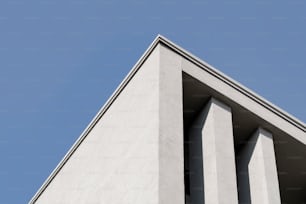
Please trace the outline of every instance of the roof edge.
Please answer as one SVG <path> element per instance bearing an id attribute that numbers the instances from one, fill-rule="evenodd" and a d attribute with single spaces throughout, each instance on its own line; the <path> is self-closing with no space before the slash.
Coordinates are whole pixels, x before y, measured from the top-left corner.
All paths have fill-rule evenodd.
<path id="1" fill-rule="evenodd" d="M 293 116 L 284 111 L 275 105 L 266 100 L 247 88 L 236 81 L 227 76 L 209 64 L 198 58 L 189 52 L 172 42 L 162 35 L 158 34 L 150 45 L 123 80 L 110 97 L 97 113 L 92 120 L 59 163 L 29 202 L 29 204 L 34 204 L 52 181 L 69 159 L 99 120 L 101 118 L 121 92 L 133 77 L 147 58 L 158 44 L 161 43 L 165 45 L 174 51 L 197 65 L 203 69 L 239 91 L 265 107 L 271 111 L 292 124 L 296 127 L 300 129 L 305 132 L 306 127 L 305 123 L 304 123 Z"/>
<path id="2" fill-rule="evenodd" d="M 279 116 L 305 132 L 306 130 L 306 124 L 297 118 L 293 116 L 279 107 L 265 99 L 253 91 L 249 89 L 240 83 L 223 73 L 221 72 L 211 65 L 195 56 L 183 48 L 177 45 L 165 37 L 161 35 L 158 35 L 159 41 L 169 47 L 174 51 L 176 52 L 197 65 L 203 69 L 221 80 L 258 103 Z"/>

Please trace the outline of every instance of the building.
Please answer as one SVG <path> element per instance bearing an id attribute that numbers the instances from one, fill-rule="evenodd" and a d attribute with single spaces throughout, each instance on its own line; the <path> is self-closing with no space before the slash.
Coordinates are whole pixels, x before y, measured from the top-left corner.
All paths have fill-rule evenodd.
<path id="1" fill-rule="evenodd" d="M 101 204 L 182 204 L 186 203 L 199 204 L 237 204 L 250 203 L 255 204 L 306 203 L 306 141 L 305 124 L 286 113 L 212 67 L 163 37 L 158 36 L 117 89 L 32 199 L 29 203 L 46 204 L 72 203 Z"/>

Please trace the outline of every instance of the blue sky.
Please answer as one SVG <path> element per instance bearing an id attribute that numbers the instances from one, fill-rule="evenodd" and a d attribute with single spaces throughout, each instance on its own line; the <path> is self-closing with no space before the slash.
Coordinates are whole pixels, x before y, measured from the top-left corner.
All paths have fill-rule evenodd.
<path id="1" fill-rule="evenodd" d="M 1 0 L 0 5 L 0 131 L 0 204 L 27 203 L 87 125 L 99 109 L 105 102 L 159 32 L 160 33 L 254 91 L 304 122 L 306 121 L 306 56 L 306 0 L 270 0 L 248 1 L 233 0 L 205 1 L 196 0 L 186 1 L 148 1 L 144 0 L 126 1 L 109 0 L 105 1 L 79 0 L 64 1 L 52 0 L 29 1 L 19 0 Z"/>

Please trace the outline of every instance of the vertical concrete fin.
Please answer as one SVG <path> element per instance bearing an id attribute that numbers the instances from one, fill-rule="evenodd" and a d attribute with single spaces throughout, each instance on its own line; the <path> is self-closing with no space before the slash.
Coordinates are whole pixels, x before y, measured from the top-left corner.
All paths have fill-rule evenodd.
<path id="1" fill-rule="evenodd" d="M 192 126 L 189 137 L 191 141 L 191 145 L 197 145 L 196 142 L 201 142 L 201 147 L 194 148 L 190 148 L 191 154 L 195 158 L 190 158 L 190 170 L 195 174 L 194 177 L 199 177 L 203 179 L 203 184 L 191 176 L 190 184 L 191 186 L 191 199 L 192 203 L 203 203 L 202 198 L 206 204 L 224 204 L 237 204 L 238 202 L 235 162 L 235 158 L 232 123 L 232 116 L 230 107 L 217 100 L 212 98 L 199 115 Z M 200 161 L 197 157 L 202 156 L 198 153 L 202 151 L 203 166 L 202 175 L 197 168 L 201 167 Z M 198 190 L 204 188 L 203 194 Z"/>
<path id="2" fill-rule="evenodd" d="M 273 138 L 271 133 L 259 127 L 256 132 L 250 138 L 247 143 L 239 153 L 238 165 L 239 197 L 240 202 L 243 203 L 262 204 L 260 203 L 273 204 L 281 204 L 280 196 L 275 155 L 273 142 Z"/>

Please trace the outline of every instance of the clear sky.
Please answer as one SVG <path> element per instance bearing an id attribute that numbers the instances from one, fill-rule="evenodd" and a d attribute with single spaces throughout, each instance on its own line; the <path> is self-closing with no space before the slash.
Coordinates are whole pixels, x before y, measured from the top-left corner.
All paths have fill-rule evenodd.
<path id="1" fill-rule="evenodd" d="M 0 106 L 0 204 L 19 204 L 28 202 L 64 155 L 152 41 L 158 33 L 163 35 L 283 109 L 301 120 L 306 122 L 306 0 L 258 0 L 254 1 L 236 0 L 147 1 L 143 0 L 126 1 L 108 0 L 35 0 L 0 0 L 0 91 L 1 95 Z"/>

